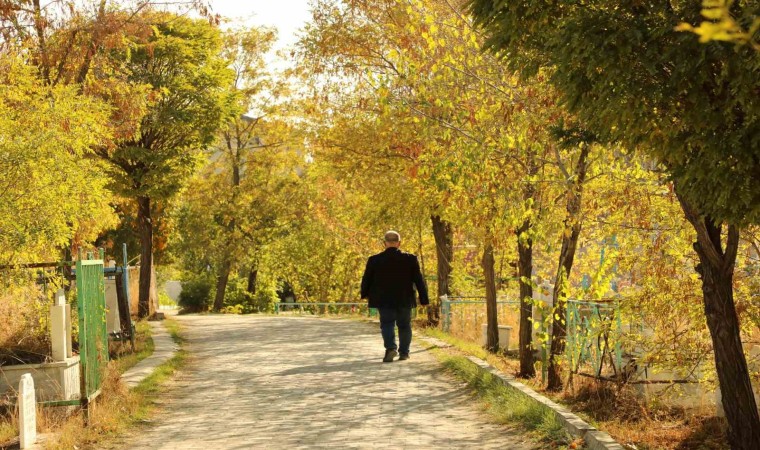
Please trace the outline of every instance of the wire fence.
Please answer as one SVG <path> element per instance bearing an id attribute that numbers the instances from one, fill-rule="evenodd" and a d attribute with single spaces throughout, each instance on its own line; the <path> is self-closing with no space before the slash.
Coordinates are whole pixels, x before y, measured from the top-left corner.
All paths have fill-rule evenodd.
<path id="1" fill-rule="evenodd" d="M 567 333 L 565 351 L 565 357 L 571 372 L 596 378 L 619 377 L 624 369 L 623 331 L 621 314 L 617 301 L 587 301 L 571 299 L 566 301 L 565 325 Z M 442 329 L 458 338 L 484 344 L 487 320 L 486 302 L 484 297 L 468 296 L 449 297 L 445 296 L 441 298 L 442 312 Z M 554 314 L 550 307 L 543 306 L 540 302 L 535 302 L 532 320 L 533 343 L 545 374 L 548 362 L 548 348 L 551 331 L 551 319 Z M 514 350 L 518 349 L 519 343 L 517 338 L 520 327 L 520 301 L 500 297 L 497 301 L 497 316 L 499 326 L 509 327 L 509 349 Z"/>

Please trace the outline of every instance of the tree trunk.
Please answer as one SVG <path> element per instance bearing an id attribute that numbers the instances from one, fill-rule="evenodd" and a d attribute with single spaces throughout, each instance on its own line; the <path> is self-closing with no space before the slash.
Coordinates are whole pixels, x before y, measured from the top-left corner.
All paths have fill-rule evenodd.
<path id="1" fill-rule="evenodd" d="M 213 307 L 213 311 L 220 311 L 224 305 L 224 299 L 229 278 L 233 263 L 231 246 L 236 245 L 231 241 L 236 225 L 236 219 L 233 217 L 226 226 L 228 250 L 224 252 L 218 273 L 215 296 Z M 235 199 L 237 196 L 237 189 L 240 184 L 240 160 L 239 149 L 234 150 L 230 147 L 232 178 L 231 182 L 232 190 L 232 205 L 236 205 Z M 239 138 L 236 142 L 239 144 Z"/>
<path id="2" fill-rule="evenodd" d="M 437 268 L 437 294 L 435 298 L 431 298 L 431 305 L 428 309 L 428 319 L 432 325 L 437 325 L 440 320 L 440 296 L 447 295 L 452 295 L 450 290 L 453 256 L 453 234 L 452 225 L 437 215 L 433 215 L 431 218 L 434 238 L 436 246 Z"/>
<path id="3" fill-rule="evenodd" d="M 249 272 L 247 280 L 247 291 L 251 296 L 255 295 L 256 291 L 256 284 L 258 272 L 258 264 L 253 264 Z"/>
<path id="4" fill-rule="evenodd" d="M 531 378 L 535 376 L 534 353 L 532 340 L 533 330 L 532 316 L 533 312 L 533 291 L 532 282 L 533 260 L 533 239 L 528 233 L 532 225 L 531 220 L 527 219 L 516 231 L 518 244 L 518 274 L 520 278 L 520 308 L 519 341 L 520 377 Z"/>
<path id="5" fill-rule="evenodd" d="M 139 281 L 138 317 L 143 318 L 150 316 L 150 293 L 153 264 L 153 256 L 152 252 L 153 240 L 153 227 L 151 217 L 151 202 L 149 197 L 137 197 L 138 209 L 138 223 L 141 246 L 141 259 Z"/>
<path id="6" fill-rule="evenodd" d="M 487 320 L 487 340 L 486 349 L 491 352 L 497 352 L 499 348 L 497 300 L 496 292 L 495 273 L 495 263 L 493 243 L 493 238 L 490 230 L 488 230 L 483 251 L 482 265 L 485 281 L 486 298 Z"/>
<path id="7" fill-rule="evenodd" d="M 722 243 L 722 224 L 714 221 L 709 217 L 703 217 L 686 201 L 679 196 L 679 200 L 687 218 L 697 232 L 697 241 L 693 246 L 701 262 L 695 267 L 702 280 L 703 300 L 707 324 L 711 334 L 715 364 L 720 386 L 723 407 L 729 427 L 728 438 L 732 449 L 739 450 L 760 449 L 760 420 L 741 340 L 741 331 L 733 297 L 733 277 L 740 233 L 737 227 L 733 225 L 729 226 L 724 250 Z"/>
<path id="8" fill-rule="evenodd" d="M 225 257 L 221 265 L 217 279 L 215 298 L 213 308 L 214 311 L 220 311 L 224 305 L 224 299 L 232 264 L 229 258 Z"/>
<path id="9" fill-rule="evenodd" d="M 582 194 L 588 166 L 589 145 L 583 145 L 574 173 L 575 179 L 567 194 L 566 215 L 562 243 L 553 295 L 554 313 L 552 324 L 551 342 L 548 372 L 548 390 L 553 391 L 561 390 L 563 384 L 561 367 L 559 361 L 565 351 L 566 329 L 566 284 L 572 268 L 578 241 L 582 226 L 580 218 Z"/>

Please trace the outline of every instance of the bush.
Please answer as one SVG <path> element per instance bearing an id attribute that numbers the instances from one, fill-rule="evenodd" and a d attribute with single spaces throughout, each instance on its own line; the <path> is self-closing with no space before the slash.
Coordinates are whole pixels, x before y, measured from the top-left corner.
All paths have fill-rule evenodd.
<path id="1" fill-rule="evenodd" d="M 224 307 L 221 312 L 224 314 L 243 314 L 243 305 L 237 304 L 238 305 Z"/>
<path id="2" fill-rule="evenodd" d="M 273 313 L 275 305 L 280 300 L 277 294 L 277 289 L 275 283 L 262 283 L 258 288 L 254 297 L 254 301 L 258 312 Z"/>
<path id="3" fill-rule="evenodd" d="M 178 303 L 183 312 L 187 313 L 208 311 L 212 307 L 213 297 L 214 279 L 213 275 L 206 273 L 194 274 L 184 277 L 182 284 L 182 290 L 179 296 Z"/>
<path id="4" fill-rule="evenodd" d="M 279 300 L 275 284 L 260 279 L 254 295 L 247 291 L 247 278 L 230 278 L 225 295 L 224 305 L 228 308 L 226 312 L 238 311 L 243 314 L 258 313 L 270 313 L 274 311 L 274 304 Z"/>

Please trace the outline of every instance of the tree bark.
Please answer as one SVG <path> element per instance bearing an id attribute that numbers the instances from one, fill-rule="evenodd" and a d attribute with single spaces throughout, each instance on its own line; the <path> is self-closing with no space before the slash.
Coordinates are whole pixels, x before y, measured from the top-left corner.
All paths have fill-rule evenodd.
<path id="1" fill-rule="evenodd" d="M 452 265 L 454 253 L 453 244 L 453 231 L 451 223 L 442 219 L 439 215 L 432 215 L 431 218 L 433 233 L 436 246 L 437 268 L 437 294 L 435 298 L 431 298 L 431 305 L 428 309 L 428 319 L 432 325 L 437 325 L 440 320 L 440 296 L 445 295 L 451 295 L 450 287 L 451 283 Z"/>
<path id="2" fill-rule="evenodd" d="M 230 248 L 235 245 L 233 242 L 227 242 L 229 251 L 224 252 L 219 270 L 213 307 L 213 311 L 220 311 L 224 305 L 224 299 L 229 278 L 233 263 L 232 256 L 233 253 Z M 241 180 L 240 167 L 240 148 L 232 149 L 229 143 L 230 148 L 230 152 L 232 176 L 231 182 L 232 196 L 232 206 L 236 205 L 237 190 L 240 185 Z M 227 240 L 231 241 L 236 225 L 236 221 L 234 216 L 225 227 L 228 234 Z M 236 145 L 240 143 L 239 136 Z"/>
<path id="3" fill-rule="evenodd" d="M 135 340 L 132 332 L 130 308 L 126 293 L 127 286 L 124 283 L 124 272 L 115 276 L 115 285 L 117 297 L 117 304 L 119 315 L 120 328 L 122 335 L 126 335 L 130 337 L 133 353 L 135 350 Z M 123 271 L 129 270 L 124 266 Z"/>
<path id="4" fill-rule="evenodd" d="M 256 284 L 258 272 L 258 264 L 253 264 L 249 272 L 247 280 L 247 291 L 251 296 L 255 295 L 256 291 Z"/>
<path id="5" fill-rule="evenodd" d="M 582 227 L 580 215 L 582 203 L 582 193 L 588 167 L 588 161 L 589 145 L 583 145 L 574 172 L 574 181 L 567 194 L 566 213 L 565 223 L 556 279 L 553 294 L 554 314 L 552 322 L 551 345 L 549 360 L 547 389 L 551 391 L 558 391 L 563 387 L 562 372 L 559 360 L 565 352 L 566 328 L 566 299 L 565 286 L 573 265 L 577 244 Z"/>
<path id="6" fill-rule="evenodd" d="M 491 352 L 497 352 L 499 348 L 497 298 L 496 294 L 494 249 L 492 232 L 488 229 L 483 252 L 482 263 L 485 281 L 486 298 L 487 320 L 487 340 L 486 349 Z"/>
<path id="7" fill-rule="evenodd" d="M 532 282 L 533 260 L 533 240 L 528 233 L 532 225 L 531 219 L 526 219 L 516 231 L 518 246 L 518 273 L 520 280 L 520 308 L 519 341 L 520 377 L 531 378 L 535 376 L 534 350 L 532 341 L 533 329 L 532 317 L 533 313 L 533 289 Z"/>
<path id="8" fill-rule="evenodd" d="M 760 420 L 741 339 L 741 331 L 733 297 L 733 277 L 740 233 L 736 226 L 729 224 L 724 250 L 722 240 L 722 224 L 708 217 L 703 217 L 684 199 L 679 194 L 679 200 L 687 218 L 696 230 L 697 238 L 694 247 L 700 262 L 695 268 L 701 277 L 706 321 L 712 338 L 713 352 L 721 393 L 723 407 L 729 427 L 728 436 L 731 448 L 737 450 L 760 449 Z"/>
<path id="9" fill-rule="evenodd" d="M 151 201 L 149 197 L 137 197 L 138 209 L 138 223 L 141 246 L 141 257 L 139 283 L 138 317 L 143 318 L 150 316 L 150 293 L 153 263 L 153 255 L 152 251 L 153 241 L 153 227 L 151 217 Z"/>
<path id="10" fill-rule="evenodd" d="M 215 298 L 213 308 L 214 311 L 220 311 L 224 305 L 224 299 L 227 285 L 229 280 L 232 264 L 229 258 L 225 257 L 220 267 L 217 279 Z"/>

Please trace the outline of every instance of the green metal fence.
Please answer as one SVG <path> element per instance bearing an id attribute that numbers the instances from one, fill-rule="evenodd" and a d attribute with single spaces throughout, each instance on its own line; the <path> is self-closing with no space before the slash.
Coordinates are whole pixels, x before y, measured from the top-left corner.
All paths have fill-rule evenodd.
<path id="1" fill-rule="evenodd" d="M 99 259 L 94 259 L 92 253 L 88 253 L 87 259 L 79 258 L 76 264 L 76 275 L 78 312 L 79 318 L 79 347 L 80 363 L 81 403 L 85 405 L 99 395 L 102 382 L 103 369 L 108 362 L 109 357 L 106 321 L 106 307 L 104 281 L 104 256 L 101 249 Z"/>
<path id="2" fill-rule="evenodd" d="M 46 407 L 67 406 L 83 406 L 85 413 L 85 418 L 88 419 L 88 404 L 100 394 L 103 378 L 104 369 L 109 360 L 108 336 L 106 322 L 106 307 L 104 277 L 104 254 L 101 248 L 98 260 L 94 259 L 94 254 L 88 253 L 85 259 L 80 255 L 76 262 L 76 269 L 75 273 L 77 293 L 77 307 L 79 327 L 78 347 L 80 362 L 79 372 L 80 384 L 80 398 L 72 400 L 45 401 L 39 404 Z"/>
<path id="3" fill-rule="evenodd" d="M 604 366 L 607 365 L 613 376 L 621 374 L 623 364 L 622 331 L 622 319 L 617 301 L 592 301 L 568 300 L 566 318 L 566 355 L 570 369 L 574 373 L 600 378 L 604 377 Z M 592 369 L 592 373 L 584 372 L 584 367 Z"/>

